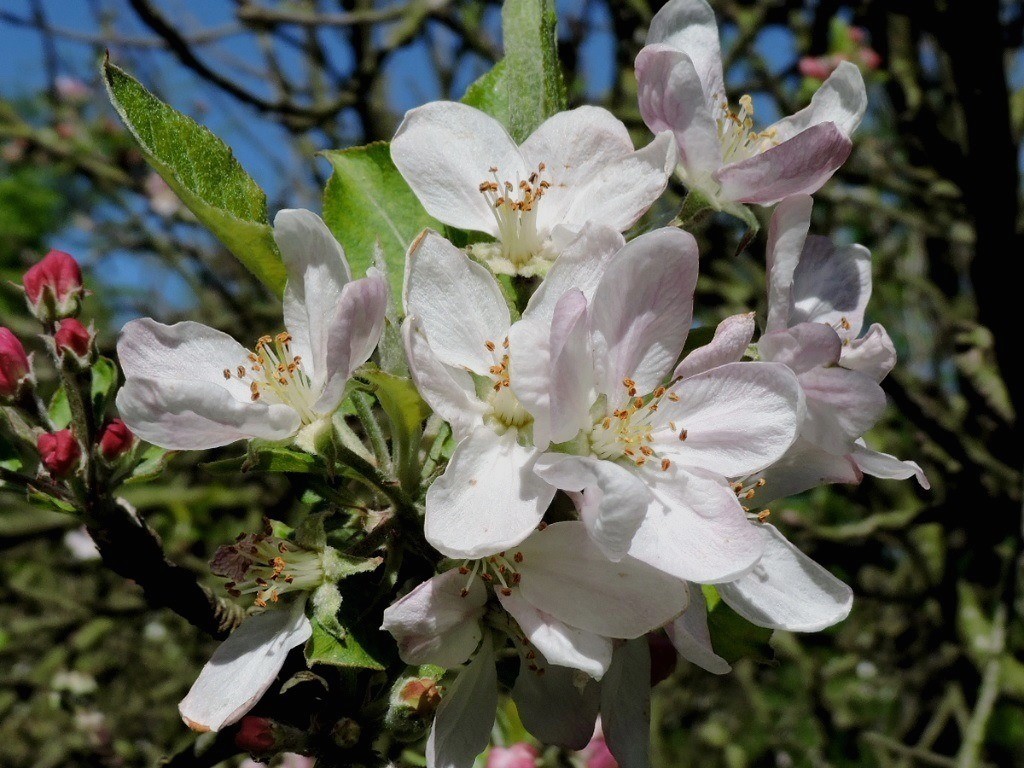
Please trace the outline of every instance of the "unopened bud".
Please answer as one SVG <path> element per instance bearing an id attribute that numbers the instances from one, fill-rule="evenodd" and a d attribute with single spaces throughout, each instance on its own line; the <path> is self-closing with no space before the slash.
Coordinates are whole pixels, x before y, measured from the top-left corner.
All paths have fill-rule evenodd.
<path id="1" fill-rule="evenodd" d="M 436 676 L 429 675 L 407 676 L 400 677 L 393 686 L 386 721 L 387 728 L 398 739 L 404 741 L 413 741 L 425 734 L 441 701 L 441 691 L 438 683 L 444 671 L 438 668 Z M 421 672 L 429 668 L 420 667 Z"/>
<path id="2" fill-rule="evenodd" d="M 351 718 L 345 717 L 335 723 L 331 731 L 332 739 L 339 748 L 346 749 L 351 749 L 357 745 L 360 739 L 361 733 L 361 728 L 358 722 Z"/>
<path id="3" fill-rule="evenodd" d="M 135 437 L 122 420 L 115 418 L 104 428 L 99 440 L 99 452 L 109 462 L 115 461 L 131 449 L 135 441 Z"/>
<path id="4" fill-rule="evenodd" d="M 47 323 L 76 315 L 79 311 L 84 290 L 81 269 L 77 261 L 67 253 L 52 249 L 44 258 L 25 273 L 22 281 L 30 309 L 39 320 Z"/>
<path id="5" fill-rule="evenodd" d="M 63 359 L 73 363 L 80 367 L 88 367 L 95 359 L 94 334 L 78 320 L 74 318 L 67 318 L 60 321 L 59 325 L 53 337 L 55 347 L 59 356 Z"/>
<path id="6" fill-rule="evenodd" d="M 535 768 L 540 753 L 536 747 L 526 742 L 518 742 L 507 747 L 493 746 L 488 754 L 485 768 Z"/>
<path id="7" fill-rule="evenodd" d="M 0 327 L 0 399 L 16 399 L 25 387 L 29 386 L 32 380 L 31 363 L 20 340 L 7 328 Z"/>
<path id="8" fill-rule="evenodd" d="M 254 755 L 272 754 L 275 750 L 276 742 L 273 730 L 273 722 L 267 718 L 252 716 L 246 716 L 241 721 L 234 739 L 236 746 L 240 749 Z"/>
<path id="9" fill-rule="evenodd" d="M 37 442 L 37 447 L 42 464 L 54 478 L 64 478 L 72 473 L 77 469 L 81 456 L 81 447 L 69 428 L 53 433 L 44 433 L 39 436 Z"/>

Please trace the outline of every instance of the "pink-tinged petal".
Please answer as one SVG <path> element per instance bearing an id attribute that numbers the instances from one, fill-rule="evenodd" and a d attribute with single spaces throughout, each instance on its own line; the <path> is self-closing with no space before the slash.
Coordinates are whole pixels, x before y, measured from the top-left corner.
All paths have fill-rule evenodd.
<path id="1" fill-rule="evenodd" d="M 284 325 L 292 336 L 291 347 L 294 353 L 302 358 L 303 368 L 316 382 L 318 390 L 327 377 L 325 373 L 328 354 L 331 348 L 329 337 L 343 290 L 351 279 L 350 271 L 342 248 L 319 216 L 307 210 L 287 209 L 279 212 L 274 221 L 274 236 L 287 270 L 288 279 L 283 298 Z"/>
<path id="2" fill-rule="evenodd" d="M 743 476 L 767 466 L 782 456 L 794 442 L 801 422 L 801 394 L 797 378 L 784 366 L 772 363 L 740 362 L 723 365 L 677 383 L 659 403 L 657 426 L 652 434 L 656 455 L 669 458 L 673 463 L 688 467 L 696 467 L 724 477 Z M 673 394 L 678 396 L 677 402 L 670 399 Z"/>
<path id="3" fill-rule="evenodd" d="M 794 275 L 791 296 L 790 325 L 806 322 L 822 323 L 833 327 L 844 343 L 860 335 L 865 310 L 871 294 L 871 253 L 861 245 L 849 245 L 837 248 L 829 238 L 812 236 L 807 239 Z"/>
<path id="4" fill-rule="evenodd" d="M 750 573 L 732 583 L 719 585 L 717 589 L 726 603 L 747 620 L 761 627 L 798 632 L 813 632 L 829 627 L 845 619 L 852 607 L 853 597 L 851 588 L 801 552 L 772 525 L 764 525 L 759 528 L 766 544 L 763 558 Z"/>
<path id="5" fill-rule="evenodd" d="M 768 332 L 759 339 L 758 350 L 762 360 L 786 366 L 798 375 L 820 367 L 835 365 L 840 359 L 842 343 L 837 333 L 829 326 L 818 323 L 802 323 L 791 328 Z"/>
<path id="6" fill-rule="evenodd" d="M 647 474 L 654 501 L 634 538 L 630 551 L 631 556 L 679 579 L 701 583 L 714 583 L 733 580 L 750 570 L 761 556 L 764 544 L 755 527 L 748 520 L 732 489 L 722 480 L 701 476 L 672 467 L 668 472 L 653 470 Z"/>
<path id="7" fill-rule="evenodd" d="M 759 474 L 766 484 L 756 494 L 756 503 L 763 506 L 776 499 L 785 498 L 822 485 L 838 483 L 859 484 L 863 475 L 849 455 L 835 455 L 827 452 L 801 437 L 781 459 Z"/>
<path id="8" fill-rule="evenodd" d="M 886 404 L 885 394 L 877 382 L 863 374 L 840 367 L 813 369 L 800 375 L 799 380 L 805 396 L 806 414 L 800 435 L 827 451 L 837 455 L 849 453 L 852 449 L 853 441 L 860 437 L 876 424 L 883 414 Z"/>
<path id="9" fill-rule="evenodd" d="M 894 367 L 897 361 L 897 356 L 894 344 L 883 326 L 874 323 L 864 336 L 853 340 L 843 347 L 839 363 L 845 368 L 860 372 L 878 382 L 882 381 Z"/>
<path id="10" fill-rule="evenodd" d="M 722 166 L 722 147 L 713 113 L 706 102 L 702 84 L 691 60 L 685 53 L 664 45 L 648 45 L 639 52 L 635 63 L 640 111 L 646 125 L 656 134 L 671 130 L 678 148 L 678 163 L 685 169 L 688 183 L 707 178 Z"/>
<path id="11" fill-rule="evenodd" d="M 639 638 L 628 642 L 616 649 L 612 664 L 601 685 L 601 724 L 605 741 L 620 768 L 650 768 L 650 713 L 651 661 L 647 638 Z"/>
<path id="12" fill-rule="evenodd" d="M 686 608 L 686 596 L 674 579 L 647 566 L 628 556 L 619 562 L 610 562 L 592 540 L 581 522 L 557 522 L 534 534 L 516 549 L 524 555 L 519 567 L 521 595 L 535 607 L 573 627 L 595 634 L 615 638 L 634 638 L 665 624 Z"/>
<path id="13" fill-rule="evenodd" d="M 777 140 L 784 141 L 815 125 L 831 122 L 846 136 L 850 136 L 861 122 L 867 106 L 867 97 L 863 77 L 858 66 L 848 61 L 842 61 L 813 96 L 809 105 L 793 115 L 782 119 L 772 126 Z"/>
<path id="14" fill-rule="evenodd" d="M 726 318 L 717 326 L 713 339 L 708 344 L 694 350 L 683 359 L 673 372 L 673 378 L 688 378 L 722 365 L 740 361 L 748 349 L 755 329 L 754 313 L 745 313 Z"/>
<path id="15" fill-rule="evenodd" d="M 216 650 L 179 706 L 181 717 L 189 727 L 200 732 L 217 731 L 240 720 L 259 700 L 275 680 L 291 650 L 305 642 L 311 636 L 311 625 L 304 612 L 302 602 L 292 606 L 272 609 L 246 619 Z"/>
<path id="16" fill-rule="evenodd" d="M 369 359 L 380 339 L 383 330 L 388 296 L 388 284 L 384 275 L 375 268 L 370 268 L 367 277 L 348 283 L 344 288 L 328 331 L 328 350 L 323 374 L 317 373 L 317 379 L 324 378 L 324 389 L 313 410 L 323 414 L 333 413 L 344 395 L 345 385 L 355 370 Z"/>
<path id="17" fill-rule="evenodd" d="M 618 561 L 626 556 L 632 540 L 646 513 L 651 497 L 642 480 L 632 471 L 615 463 L 594 457 L 547 453 L 539 457 L 535 470 L 539 476 L 561 490 L 583 493 L 578 504 L 580 517 L 594 541 L 609 560 Z"/>
<path id="18" fill-rule="evenodd" d="M 517 544 L 530 535 L 540 521 L 555 492 L 554 488 L 535 474 L 533 468 L 539 454 L 534 448 L 520 446 L 516 440 L 516 430 L 512 429 L 500 436 L 487 426 L 480 426 L 457 446 L 444 474 L 431 485 L 427 493 L 424 532 L 429 543 L 448 557 L 473 559 L 490 555 Z"/>
<path id="19" fill-rule="evenodd" d="M 487 375 L 489 368 L 496 363 L 510 324 L 509 310 L 497 282 L 486 268 L 471 261 L 464 253 L 438 234 L 428 231 L 419 237 L 408 250 L 404 294 L 406 313 L 418 318 L 430 346 L 439 360 L 448 365 L 469 370 L 480 375 Z M 488 342 L 496 347 L 497 352 L 489 351 Z"/>
<path id="20" fill-rule="evenodd" d="M 500 603 L 514 618 L 525 636 L 550 664 L 582 671 L 595 680 L 599 680 L 607 670 L 612 658 L 612 640 L 569 626 L 535 607 L 522 597 L 520 590 L 513 589 L 509 595 L 497 592 Z"/>
<path id="21" fill-rule="evenodd" d="M 866 474 L 883 479 L 907 479 L 911 477 L 915 477 L 920 486 L 926 490 L 930 489 L 930 483 L 921 467 L 915 462 L 908 460 L 901 460 L 891 455 L 868 448 L 861 439 L 855 446 L 851 457 L 861 471 Z"/>
<path id="22" fill-rule="evenodd" d="M 477 758 L 488 746 L 497 708 L 498 694 L 494 652 L 489 637 L 485 637 L 480 649 L 468 666 L 461 671 L 443 698 L 436 712 L 432 729 L 427 741 L 426 754 L 428 768 L 471 768 Z"/>
<path id="23" fill-rule="evenodd" d="M 226 445 L 239 440 L 258 438 L 275 441 L 288 439 L 296 433 L 301 425 L 300 417 L 291 406 L 238 399 L 223 386 L 203 381 L 187 381 L 134 377 L 129 379 L 118 393 L 116 403 L 120 416 L 134 434 L 142 440 L 170 450 L 202 450 Z"/>
<path id="24" fill-rule="evenodd" d="M 651 392 L 670 373 L 684 345 L 692 321 L 692 300 L 697 278 L 698 258 L 696 241 L 690 234 L 674 228 L 663 228 L 640 236 L 628 243 L 610 263 L 595 294 L 591 315 L 591 324 L 598 390 L 608 396 L 612 408 L 626 398 L 622 382 L 625 377 L 633 379 L 639 392 Z"/>
<path id="25" fill-rule="evenodd" d="M 703 0 L 670 0 L 655 15 L 651 22 L 646 41 L 647 45 L 661 43 L 682 51 L 690 58 L 703 86 L 706 104 L 711 107 L 725 99 L 725 89 L 718 27 L 714 12 L 708 3 Z"/>
<path id="26" fill-rule="evenodd" d="M 721 187 L 721 198 L 738 202 L 765 205 L 772 205 L 788 197 L 813 193 L 819 190 L 848 158 L 853 144 L 833 123 L 822 123 L 811 127 L 790 139 L 748 159 L 725 166 L 714 174 Z"/>
<path id="27" fill-rule="evenodd" d="M 435 356 L 422 332 L 418 319 L 410 316 L 404 321 L 402 329 L 404 342 L 412 378 L 420 394 L 434 412 L 451 425 L 454 438 L 458 441 L 465 439 L 476 428 L 481 425 L 486 406 L 476 395 L 474 383 L 470 374 L 463 370 L 444 365 Z"/>
<path id="28" fill-rule="evenodd" d="M 524 726 L 540 742 L 577 750 L 586 746 L 593 734 L 600 703 L 600 687 L 594 680 L 577 670 L 547 664 L 543 657 L 530 661 L 543 672 L 529 669 L 526 663 L 522 663 L 512 692 L 512 696 Z"/>
<path id="29" fill-rule="evenodd" d="M 658 140 L 636 152 L 626 127 L 606 109 L 585 105 L 573 110 L 561 112 L 549 118 L 520 147 L 526 166 L 533 170 L 544 164 L 540 177 L 550 183 L 537 207 L 537 226 L 544 233 L 559 224 L 577 232 L 588 222 L 603 223 L 621 232 L 630 227 L 663 192 L 675 164 L 674 148 L 669 138 Z"/>
<path id="30" fill-rule="evenodd" d="M 483 112 L 462 104 L 441 101 L 430 103 L 407 112 L 390 145 L 392 160 L 429 214 L 439 220 L 454 227 L 485 232 L 496 237 L 498 230 L 493 211 L 479 188 L 481 182 L 493 180 L 492 166 L 501 182 L 528 178 L 530 174 L 515 143 L 501 124 Z"/>
<path id="31" fill-rule="evenodd" d="M 479 579 L 471 580 L 456 569 L 451 569 L 424 582 L 384 610 L 382 629 L 392 634 L 398 646 L 400 658 L 409 665 L 432 664 L 451 669 L 467 660 L 480 643 L 482 635 L 479 619 L 483 616 L 488 593 Z M 468 594 L 462 595 L 468 584 Z"/>
<path id="32" fill-rule="evenodd" d="M 809 231 L 813 199 L 808 195 L 798 195 L 784 200 L 776 207 L 770 222 L 766 250 L 768 281 L 768 315 L 766 328 L 768 332 L 789 328 L 793 280 Z"/>
<path id="33" fill-rule="evenodd" d="M 708 626 L 706 601 L 700 585 L 692 584 L 690 588 L 690 603 L 686 611 L 673 622 L 665 627 L 666 632 L 676 650 L 683 658 L 707 671 L 717 675 L 728 674 L 731 670 L 731 665 L 714 651 Z"/>

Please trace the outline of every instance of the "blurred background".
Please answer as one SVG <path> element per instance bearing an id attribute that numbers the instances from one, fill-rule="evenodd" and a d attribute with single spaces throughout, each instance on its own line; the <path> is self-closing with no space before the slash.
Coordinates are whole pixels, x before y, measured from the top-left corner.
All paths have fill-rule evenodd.
<path id="1" fill-rule="evenodd" d="M 1021 135 L 1024 128 L 1024 7 L 1008 0 L 725 0 L 713 3 L 720 14 L 729 90 L 753 95 L 757 120 L 765 124 L 800 107 L 842 58 L 862 66 L 871 102 L 849 162 L 817 197 L 815 231 L 873 249 L 875 290 L 868 321 L 883 322 L 897 343 L 902 362 L 885 383 L 892 404 L 887 418 L 870 437 L 873 445 L 924 465 L 934 488 L 868 479 L 858 488 L 825 487 L 777 505 L 773 512 L 802 549 L 853 585 L 857 598 L 851 618 L 829 632 L 800 636 L 713 625 L 716 648 L 736 661 L 732 675 L 717 678 L 682 662 L 656 689 L 652 715 L 655 765 L 718 768 L 814 766 L 914 768 L 1024 765 L 1024 639 L 1021 557 L 1021 474 L 1024 446 L 1015 421 L 1024 406 L 1024 367 L 1014 357 L 1021 326 Z M 0 321 L 26 338 L 33 330 L 13 281 L 52 246 L 70 252 L 84 262 L 102 349 L 110 351 L 121 324 L 135 316 L 199 320 L 247 338 L 253 327 L 275 327 L 276 303 L 194 220 L 141 156 L 109 106 L 96 67 L 104 51 L 166 101 L 217 132 L 269 195 L 271 216 L 279 207 L 319 207 L 330 166 L 316 152 L 389 138 L 405 110 L 432 99 L 455 99 L 500 56 L 500 4 L 476 0 L 4 0 L 0 5 Z M 73 518 L 34 507 L 0 487 L 0 766 L 145 766 L 192 743 L 175 710 L 215 643 L 169 612 L 149 610 L 137 588 L 104 569 Z M 168 557 L 205 575 L 212 551 L 268 514 L 288 521 L 295 498 L 281 476 L 230 483 L 199 468 L 197 456 L 182 455 L 159 482 L 125 488 L 128 499 L 163 537 Z M 650 139 L 637 112 L 632 64 L 658 0 L 568 0 L 558 2 L 560 48 L 573 104 L 604 104 L 630 126 L 639 145 Z M 763 237 L 736 254 L 743 233 L 735 220 L 714 217 L 700 227 L 703 270 L 695 314 L 702 325 L 764 303 Z M 675 189 L 650 222 L 667 220 L 683 191 Z"/>

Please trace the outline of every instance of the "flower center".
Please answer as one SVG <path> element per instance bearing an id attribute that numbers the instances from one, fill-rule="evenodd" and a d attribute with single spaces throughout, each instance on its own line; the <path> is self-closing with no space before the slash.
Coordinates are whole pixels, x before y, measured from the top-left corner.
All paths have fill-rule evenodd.
<path id="1" fill-rule="evenodd" d="M 610 460 L 628 460 L 640 467 L 651 461 L 659 462 L 662 470 L 667 472 L 672 462 L 667 458 L 659 458 L 652 445 L 654 431 L 663 425 L 655 422 L 655 415 L 664 397 L 675 403 L 680 398 L 676 393 L 667 391 L 666 387 L 658 387 L 648 398 L 638 396 L 635 382 L 627 377 L 622 383 L 629 398 L 624 407 L 614 410 L 612 414 L 597 422 L 592 429 L 589 436 L 591 452 L 600 458 Z M 686 440 L 686 429 L 678 429 L 679 439 Z M 672 430 L 676 430 L 677 425 L 671 423 Z"/>
<path id="2" fill-rule="evenodd" d="M 520 583 L 521 575 L 518 571 L 518 567 L 523 563 L 524 559 L 522 552 L 516 550 L 511 553 L 504 551 L 486 558 L 474 561 L 466 560 L 459 568 L 459 573 L 468 576 L 465 587 L 461 591 L 461 596 L 466 598 L 474 581 L 478 576 L 486 584 L 492 585 L 505 596 L 511 595 L 511 589 Z"/>
<path id="3" fill-rule="evenodd" d="M 754 109 L 752 99 L 748 94 L 739 99 L 740 108 L 738 112 L 732 111 L 727 100 L 723 99 L 720 104 L 721 108 L 720 115 L 716 118 L 719 139 L 721 143 L 724 163 L 732 163 L 747 159 L 777 145 L 779 142 L 775 140 L 776 130 L 771 128 L 761 132 L 754 132 Z"/>
<path id="4" fill-rule="evenodd" d="M 229 594 L 236 597 L 246 594 L 253 594 L 257 606 L 264 607 L 270 602 L 277 602 L 282 595 L 294 591 L 306 591 L 314 589 L 324 581 L 324 565 L 321 553 L 303 549 L 266 533 L 241 535 L 233 545 L 219 547 L 211 563 L 211 571 L 216 575 L 229 579 L 225 586 Z"/>
<path id="5" fill-rule="evenodd" d="M 290 346 L 291 338 L 290 334 L 282 332 L 273 337 L 268 335 L 260 338 L 249 358 L 251 365 L 247 368 L 239 364 L 234 371 L 229 368 L 223 370 L 224 379 L 228 380 L 235 378 L 248 384 L 253 402 L 263 399 L 288 405 L 298 412 L 304 424 L 311 424 L 317 420 L 313 407 L 317 399 L 311 387 L 311 378 L 301 369 L 302 360 L 300 356 L 292 354 Z"/>
<path id="6" fill-rule="evenodd" d="M 508 180 L 501 181 L 498 176 L 498 167 L 488 169 L 493 179 L 483 181 L 479 186 L 479 190 L 488 202 L 498 227 L 501 255 L 516 268 L 523 266 L 544 249 L 544 243 L 537 227 L 537 210 L 542 197 L 552 184 L 542 177 L 547 167 L 542 162 L 528 178 L 514 183 Z"/>
<path id="7" fill-rule="evenodd" d="M 486 342 L 487 349 L 493 353 L 497 362 L 489 368 L 489 373 L 492 383 L 486 399 L 490 409 L 486 416 L 492 427 L 501 435 L 510 428 L 522 428 L 532 423 L 533 417 L 522 405 L 515 396 L 510 387 L 509 355 L 507 351 L 509 343 L 507 337 L 502 344 L 502 351 L 499 359 L 496 343 L 490 341 Z"/>

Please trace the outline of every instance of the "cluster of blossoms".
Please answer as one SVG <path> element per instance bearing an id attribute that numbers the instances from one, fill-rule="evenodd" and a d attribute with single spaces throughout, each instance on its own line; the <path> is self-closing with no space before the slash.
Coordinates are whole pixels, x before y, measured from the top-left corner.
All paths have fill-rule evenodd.
<path id="1" fill-rule="evenodd" d="M 468 768 L 488 746 L 499 698 L 499 663 L 519 657 L 511 696 L 527 729 L 541 742 L 583 750 L 600 722 L 600 741 L 623 768 L 646 765 L 651 665 L 648 637 L 665 633 L 680 656 L 717 675 L 731 670 L 711 644 L 704 593 L 712 587 L 726 604 L 755 625 L 793 631 L 817 631 L 847 617 L 852 590 L 799 551 L 770 521 L 767 502 L 826 483 L 857 483 L 865 475 L 926 480 L 918 465 L 871 449 L 862 438 L 881 417 L 886 401 L 879 383 L 895 364 L 894 346 L 881 325 L 862 330 L 871 287 L 869 251 L 810 235 L 811 197 L 845 161 L 867 103 L 863 80 L 855 64 L 840 62 L 803 111 L 759 129 L 748 95 L 734 107 L 726 95 L 715 15 L 704 0 L 671 0 L 655 17 L 636 63 L 641 115 L 655 138 L 637 151 L 624 125 L 604 109 L 584 107 L 552 116 L 519 145 L 496 119 L 467 105 L 438 101 L 408 112 L 390 145 L 393 162 L 431 217 L 454 229 L 477 233 L 465 249 L 429 229 L 413 241 L 406 258 L 401 337 L 414 387 L 452 436 L 443 469 L 414 501 L 426 542 L 441 555 L 430 578 L 404 581 L 382 620 L 408 666 L 449 671 L 399 682 L 392 695 L 432 722 L 425 753 L 429 768 Z M 388 320 L 388 281 L 376 267 L 357 277 L 325 223 L 309 211 L 285 210 L 274 219 L 274 237 L 287 270 L 282 330 L 258 338 L 251 350 L 220 331 L 190 321 L 167 326 L 145 318 L 125 325 L 117 349 L 126 378 L 116 404 L 131 433 L 166 450 L 204 450 L 243 440 L 291 444 L 311 454 L 351 455 L 372 465 L 337 412 L 380 342 Z M 215 731 L 240 721 L 274 682 L 289 653 L 340 608 L 339 579 L 381 563 L 264 530 L 221 549 L 212 564 L 232 595 L 251 595 L 258 608 L 218 649 L 181 705 L 181 714 L 194 729 Z M 627 240 L 624 236 L 661 196 L 674 173 L 703 206 L 732 213 L 747 204 L 774 206 L 767 246 L 768 316 L 758 339 L 755 313 L 729 316 L 706 345 L 687 350 L 699 264 L 697 241 L 679 227 L 658 228 Z M 1 394 L 16 399 L 31 380 L 31 364 L 2 334 Z M 52 338 L 62 354 L 88 360 L 88 335 L 62 324 Z M 34 296 L 29 300 L 64 318 L 78 297 L 60 288 Z M 53 436 L 39 447 L 54 467 L 68 465 L 73 450 Z"/>

